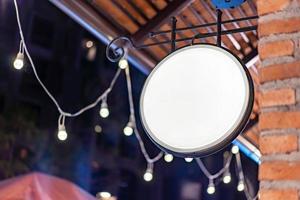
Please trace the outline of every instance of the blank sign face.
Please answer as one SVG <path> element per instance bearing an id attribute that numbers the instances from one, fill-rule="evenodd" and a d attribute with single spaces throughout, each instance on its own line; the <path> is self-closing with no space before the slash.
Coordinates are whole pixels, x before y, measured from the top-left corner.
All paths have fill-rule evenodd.
<path id="1" fill-rule="evenodd" d="M 179 156 L 201 156 L 210 154 L 221 149 L 237 136 L 246 123 L 251 112 L 253 101 L 253 89 L 252 82 L 248 72 L 238 59 L 228 51 L 222 48 L 211 45 L 204 44 L 191 46 L 180 49 L 169 55 L 158 64 L 147 79 L 142 92 L 140 104 L 141 110 L 141 118 L 145 129 L 150 138 L 160 147 L 164 150 Z"/>

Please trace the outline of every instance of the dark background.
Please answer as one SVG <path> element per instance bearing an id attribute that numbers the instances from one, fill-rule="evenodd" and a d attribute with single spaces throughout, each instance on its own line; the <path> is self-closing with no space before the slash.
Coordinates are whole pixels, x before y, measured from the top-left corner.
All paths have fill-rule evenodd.
<path id="1" fill-rule="evenodd" d="M 206 195 L 207 179 L 195 163 L 186 163 L 183 159 L 175 158 L 172 163 L 167 163 L 162 159 L 155 165 L 153 182 L 148 183 L 143 180 L 143 174 L 146 168 L 146 163 L 140 151 L 137 141 L 134 136 L 127 137 L 123 135 L 122 131 L 128 120 L 129 112 L 128 98 L 124 74 L 122 73 L 108 99 L 108 103 L 111 114 L 108 119 L 101 119 L 99 115 L 99 106 L 76 118 L 67 118 L 66 123 L 69 138 L 63 143 L 56 138 L 58 113 L 55 107 L 38 83 L 27 60 L 24 68 L 20 71 L 15 70 L 11 64 L 18 51 L 20 38 L 18 32 L 13 4 L 12 0 L 0 0 L 0 178 L 4 179 L 33 171 L 40 171 L 67 179 L 77 184 L 94 195 L 98 192 L 105 190 L 117 195 L 119 200 L 163 200 L 177 200 L 182 199 L 181 194 L 184 188 L 189 188 L 193 197 L 185 200 L 214 199 L 246 199 L 244 194 L 236 191 L 237 179 L 234 175 L 233 180 L 229 185 L 219 184 L 214 195 Z M 108 87 L 111 80 L 117 69 L 117 65 L 108 61 L 105 56 L 105 46 L 60 11 L 46 0 L 26 0 L 19 3 L 23 27 L 26 41 L 41 78 L 65 111 L 74 112 L 91 102 Z M 135 68 L 131 67 L 135 104 L 138 112 L 138 102 L 141 89 L 146 76 Z M 247 158 L 242 157 L 245 173 L 254 190 L 257 188 L 257 167 L 255 163 Z M 218 171 L 223 165 L 223 151 L 203 160 L 211 173 Z M 138 125 L 151 156 L 156 155 L 159 150 L 146 138 L 141 126 Z M 93 50 L 84 46 L 89 39 L 94 42 Z M 94 131 L 95 125 L 100 125 L 103 131 L 99 134 Z M 231 173 L 235 175 L 235 166 L 231 164 Z M 90 56 L 95 49 L 95 56 Z"/>

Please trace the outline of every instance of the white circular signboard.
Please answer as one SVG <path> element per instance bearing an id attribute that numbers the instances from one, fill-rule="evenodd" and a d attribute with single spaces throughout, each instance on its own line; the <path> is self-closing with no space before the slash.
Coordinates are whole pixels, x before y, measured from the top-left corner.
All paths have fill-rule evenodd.
<path id="1" fill-rule="evenodd" d="M 225 49 L 214 45 L 204 44 L 185 47 L 177 50 L 166 57 L 156 66 L 147 79 L 142 92 L 140 103 L 140 108 L 142 123 L 148 135 L 160 148 L 169 153 L 182 157 L 190 157 L 205 156 L 215 152 L 223 148 L 233 140 L 242 130 L 247 122 L 252 110 L 254 96 L 252 80 L 247 69 L 237 57 Z"/>

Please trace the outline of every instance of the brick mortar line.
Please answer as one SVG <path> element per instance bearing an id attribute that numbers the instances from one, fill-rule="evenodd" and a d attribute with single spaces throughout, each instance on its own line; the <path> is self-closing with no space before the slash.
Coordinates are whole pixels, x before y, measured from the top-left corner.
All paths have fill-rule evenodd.
<path id="1" fill-rule="evenodd" d="M 300 161 L 300 152 L 296 151 L 292 151 L 294 152 L 288 153 L 273 154 L 263 155 L 261 159 L 262 162 L 277 161 L 286 161 L 291 162 Z"/>
<path id="2" fill-rule="evenodd" d="M 293 78 L 281 80 L 277 80 L 266 82 L 262 84 L 259 86 L 259 90 L 262 92 L 265 92 L 271 90 L 277 89 L 288 88 L 299 89 L 300 87 L 300 77 L 298 78 Z"/>
<path id="3" fill-rule="evenodd" d="M 287 19 L 295 17 L 300 17 L 300 7 L 297 5 L 292 5 L 287 8 L 281 11 L 277 11 L 272 13 L 270 13 L 266 15 L 260 16 L 258 22 L 261 23 L 268 22 L 274 20 L 281 19 Z"/>
<path id="4" fill-rule="evenodd" d="M 259 44 L 265 44 L 270 42 L 274 42 L 286 40 L 293 40 L 297 45 L 297 43 L 300 38 L 300 32 L 292 32 L 290 33 L 286 33 L 274 34 L 260 37 L 259 42 Z"/>
<path id="5" fill-rule="evenodd" d="M 289 129 L 281 129 L 265 130 L 260 132 L 260 136 L 269 136 L 290 135 L 292 134 L 300 136 L 300 129 L 295 129 L 291 128 Z"/>
<path id="6" fill-rule="evenodd" d="M 276 112 L 291 112 L 296 111 L 300 112 L 300 104 L 298 103 L 295 105 L 290 105 L 274 106 L 261 108 L 261 112 L 263 113 Z"/>
<path id="7" fill-rule="evenodd" d="M 260 181 L 260 189 L 298 189 L 299 191 L 300 187 L 300 181 L 293 181 L 287 180 L 289 181 Z"/>
<path id="8" fill-rule="evenodd" d="M 281 56 L 279 57 L 273 58 L 269 58 L 262 60 L 261 61 L 261 67 L 267 67 L 271 65 L 279 64 L 283 64 L 297 61 L 297 58 L 293 56 Z"/>

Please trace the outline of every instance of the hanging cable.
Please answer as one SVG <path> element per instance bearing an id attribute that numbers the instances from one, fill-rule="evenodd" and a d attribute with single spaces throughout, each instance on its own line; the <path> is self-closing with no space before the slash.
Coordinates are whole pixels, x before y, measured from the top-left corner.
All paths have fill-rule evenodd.
<path id="1" fill-rule="evenodd" d="M 18 7 L 17 0 L 14 0 L 14 3 L 17 21 L 20 37 L 21 37 L 20 48 L 26 55 L 27 56 L 33 70 L 35 76 L 37 80 L 42 87 L 43 89 L 50 98 L 57 108 L 60 114 L 66 117 L 75 117 L 80 115 L 86 111 L 90 109 L 95 107 L 100 101 L 110 93 L 116 81 L 120 74 L 121 70 L 122 69 L 118 69 L 115 74 L 109 86 L 104 92 L 104 93 L 99 96 L 94 102 L 74 113 L 65 112 L 60 106 L 56 99 L 55 98 L 50 92 L 41 80 L 37 72 L 35 65 L 29 52 L 25 41 L 21 23 L 20 20 L 19 11 Z"/>
<path id="2" fill-rule="evenodd" d="M 212 174 L 209 172 L 200 158 L 196 158 L 197 163 L 200 168 L 208 179 L 215 179 L 222 175 L 229 167 L 232 159 L 232 154 L 230 154 L 227 159 L 226 162 L 226 163 L 222 169 L 218 172 L 214 174 Z"/>
<path id="3" fill-rule="evenodd" d="M 146 159 L 147 163 L 153 163 L 159 160 L 163 156 L 163 152 L 161 152 L 156 156 L 154 158 L 150 158 L 150 157 L 145 148 L 144 142 L 143 141 L 137 128 L 135 114 L 134 104 L 133 99 L 132 86 L 131 82 L 129 66 L 126 69 L 125 67 L 125 72 L 127 85 L 128 93 L 128 97 L 130 109 L 130 115 L 133 125 L 134 132 L 137 139 L 139 143 L 140 147 L 145 159 Z"/>

